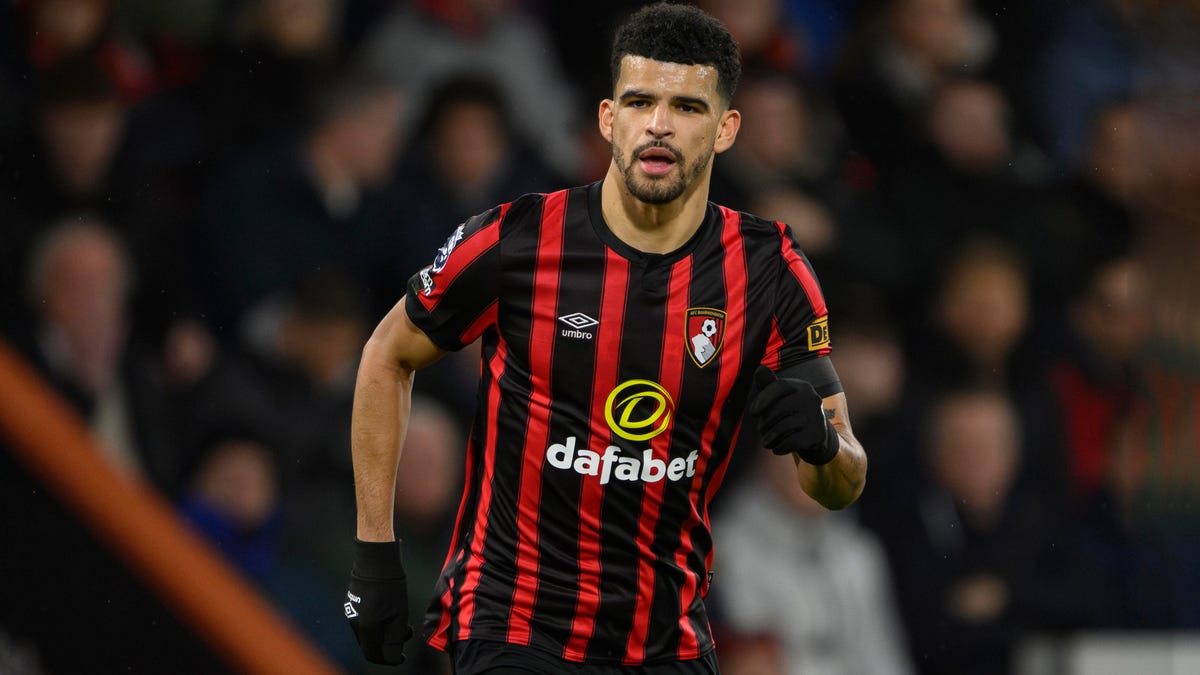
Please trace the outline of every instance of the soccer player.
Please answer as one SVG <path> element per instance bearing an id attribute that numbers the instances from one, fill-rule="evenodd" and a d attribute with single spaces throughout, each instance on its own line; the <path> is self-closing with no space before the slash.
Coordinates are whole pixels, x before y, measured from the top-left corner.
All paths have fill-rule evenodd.
<path id="1" fill-rule="evenodd" d="M 606 177 L 594 184 L 548 194 L 527 195 L 469 219 L 457 228 L 374 333 L 364 350 L 355 393 L 352 433 L 358 512 L 355 560 L 344 610 L 366 656 L 372 662 L 399 663 L 409 630 L 405 578 L 392 518 L 392 495 L 414 373 L 447 352 L 482 339 L 481 383 L 467 457 L 465 488 L 451 545 L 424 624 L 423 638 L 449 653 L 457 675 L 524 673 L 717 673 L 717 663 L 704 605 L 713 551 L 707 508 L 722 479 L 753 388 L 752 412 L 765 447 L 794 457 L 798 481 L 806 492 L 827 508 L 843 508 L 858 497 L 865 481 L 866 457 L 849 426 L 845 398 L 831 361 L 826 307 L 813 272 L 785 226 L 707 202 L 713 156 L 732 146 L 742 118 L 729 106 L 740 70 L 737 45 L 722 24 L 691 6 L 659 4 L 638 11 L 619 29 L 612 54 L 613 97 L 599 104 L 599 128 L 614 154 Z"/>

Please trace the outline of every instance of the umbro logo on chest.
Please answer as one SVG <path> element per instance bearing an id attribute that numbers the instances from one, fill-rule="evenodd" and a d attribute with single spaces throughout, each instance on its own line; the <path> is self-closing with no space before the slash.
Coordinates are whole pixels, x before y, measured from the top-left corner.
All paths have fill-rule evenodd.
<path id="1" fill-rule="evenodd" d="M 600 322 L 590 316 L 581 312 L 576 312 L 558 317 L 558 321 L 567 326 L 560 329 L 560 333 L 562 337 L 578 339 L 585 339 L 590 340 L 594 338 L 594 333 L 592 329 Z"/>

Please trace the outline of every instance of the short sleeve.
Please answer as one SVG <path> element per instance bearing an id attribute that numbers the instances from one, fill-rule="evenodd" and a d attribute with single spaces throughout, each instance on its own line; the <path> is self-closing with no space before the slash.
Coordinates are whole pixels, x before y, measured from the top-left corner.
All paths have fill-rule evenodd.
<path id="1" fill-rule="evenodd" d="M 771 330 L 764 356 L 761 363 L 777 371 L 795 366 L 828 355 L 831 349 L 827 308 L 816 276 L 808 260 L 800 250 L 787 226 L 779 222 L 775 222 L 779 237 L 780 256 L 775 277 L 775 288 Z"/>
<path id="2" fill-rule="evenodd" d="M 457 227 L 435 254 L 433 262 L 416 273 L 409 281 L 406 297 L 406 308 L 409 318 L 441 349 L 456 351 L 478 338 L 487 328 L 495 324 L 499 282 L 500 229 L 509 205 L 505 204 L 473 217 Z"/>

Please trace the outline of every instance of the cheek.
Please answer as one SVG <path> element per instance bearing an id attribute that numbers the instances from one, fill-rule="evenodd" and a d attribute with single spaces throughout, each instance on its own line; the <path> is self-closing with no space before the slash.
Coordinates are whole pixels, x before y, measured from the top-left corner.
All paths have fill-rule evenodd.
<path id="1" fill-rule="evenodd" d="M 716 136 L 710 131 L 702 130 L 696 132 L 690 140 L 689 143 L 681 148 L 684 152 L 688 160 L 694 163 L 706 161 L 715 152 Z"/>

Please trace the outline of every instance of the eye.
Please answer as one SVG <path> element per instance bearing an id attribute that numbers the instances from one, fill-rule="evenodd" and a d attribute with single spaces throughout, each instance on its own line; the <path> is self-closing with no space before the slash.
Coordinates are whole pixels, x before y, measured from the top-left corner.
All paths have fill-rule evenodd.
<path id="1" fill-rule="evenodd" d="M 628 102 L 628 106 L 634 108 L 643 108 L 648 106 L 649 102 L 643 99 L 635 99 Z"/>
<path id="2" fill-rule="evenodd" d="M 693 113 L 700 112 L 698 107 L 688 104 L 679 104 L 678 108 L 681 112 L 688 113 Z"/>

